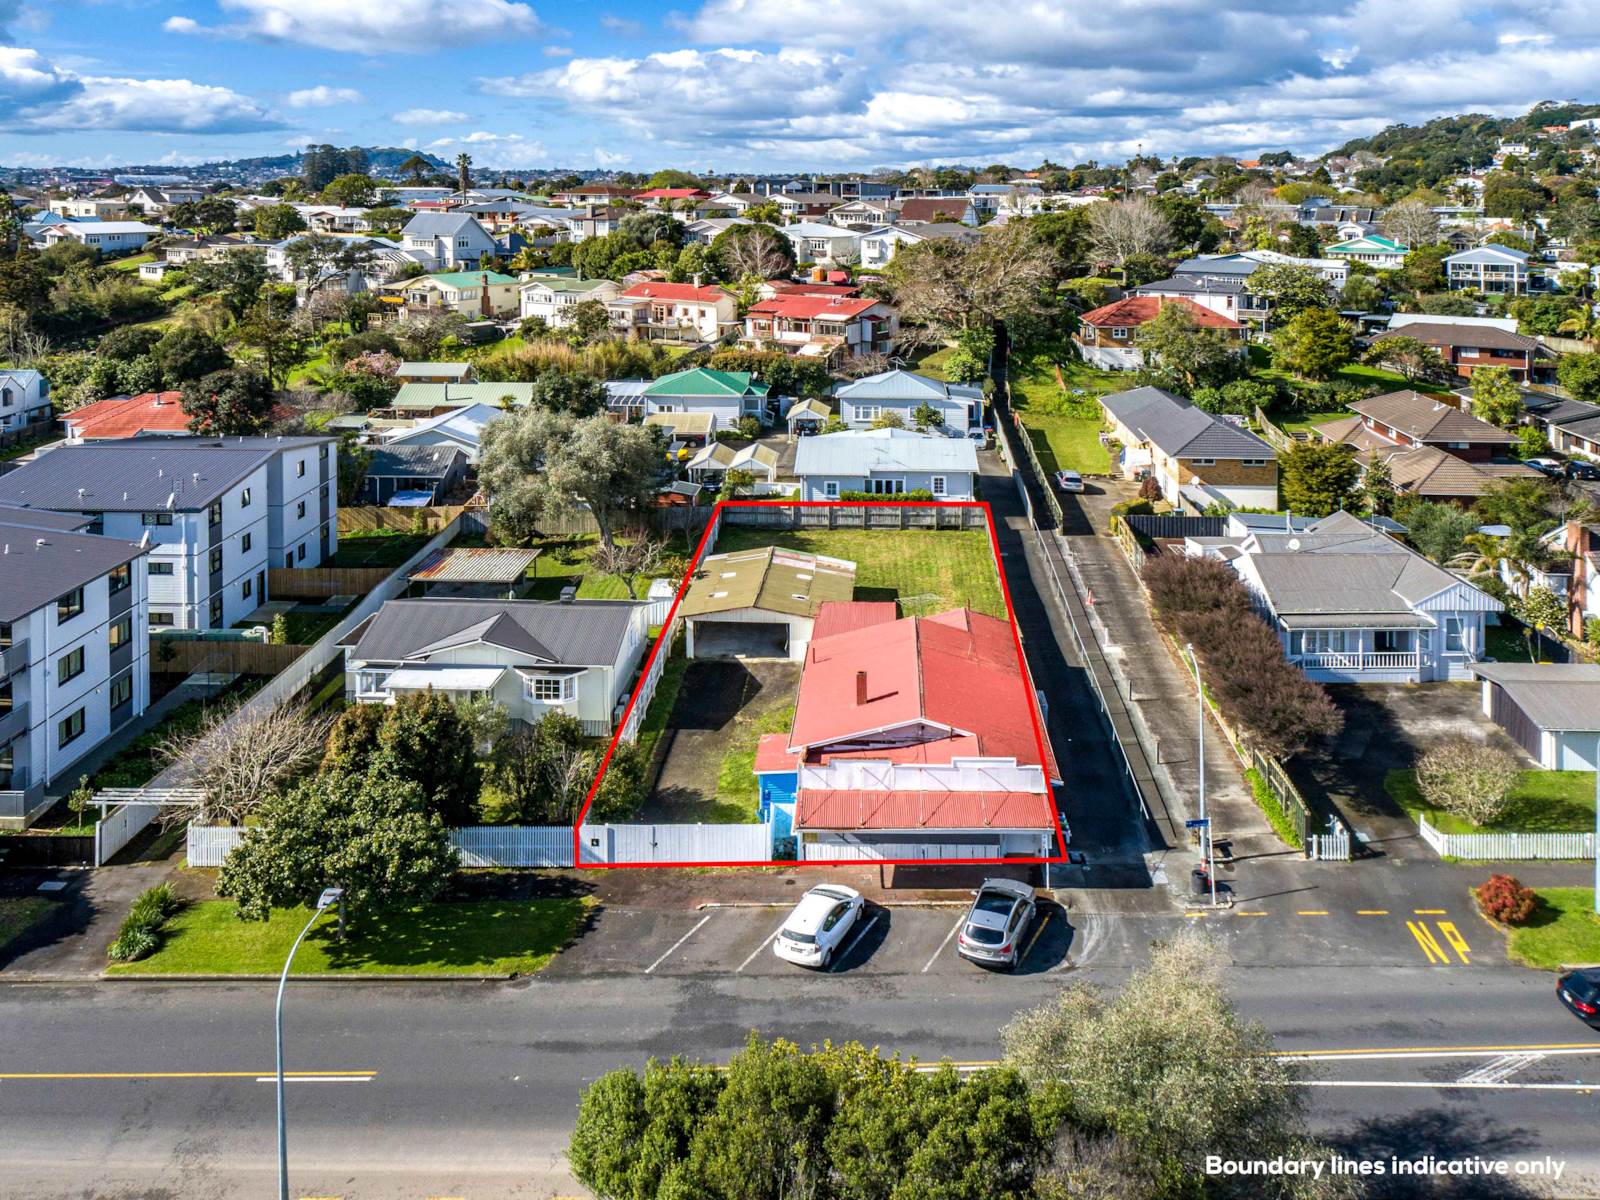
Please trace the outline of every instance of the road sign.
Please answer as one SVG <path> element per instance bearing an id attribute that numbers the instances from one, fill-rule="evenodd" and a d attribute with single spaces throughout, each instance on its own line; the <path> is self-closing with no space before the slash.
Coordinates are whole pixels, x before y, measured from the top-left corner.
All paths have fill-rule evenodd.
<path id="1" fill-rule="evenodd" d="M 1191 829 L 1208 827 L 1210 822 L 1209 818 L 1199 818 L 1195 819 L 1190 819 L 1185 821 L 1185 827 Z"/>

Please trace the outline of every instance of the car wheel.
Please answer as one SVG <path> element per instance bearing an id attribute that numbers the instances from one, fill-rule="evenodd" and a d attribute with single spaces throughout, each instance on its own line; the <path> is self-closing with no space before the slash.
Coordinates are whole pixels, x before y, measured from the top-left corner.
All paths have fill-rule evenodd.
<path id="1" fill-rule="evenodd" d="M 824 950 L 819 962 L 819 970 L 827 970 L 830 966 L 833 959 L 834 948 L 830 947 Z"/>

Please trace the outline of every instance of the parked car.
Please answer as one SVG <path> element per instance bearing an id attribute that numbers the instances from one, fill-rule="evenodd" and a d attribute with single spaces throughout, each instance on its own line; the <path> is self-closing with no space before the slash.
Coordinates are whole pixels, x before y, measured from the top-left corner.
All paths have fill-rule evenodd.
<path id="1" fill-rule="evenodd" d="M 864 899 L 860 893 L 843 885 L 825 884 L 812 888 L 802 897 L 774 940 L 773 947 L 775 956 L 799 965 L 823 969 L 827 967 L 850 930 L 856 925 L 864 906 Z"/>
<path id="2" fill-rule="evenodd" d="M 1557 460 L 1545 457 L 1535 457 L 1524 460 L 1525 464 L 1547 475 L 1558 474 L 1562 473 L 1562 464 Z"/>
<path id="3" fill-rule="evenodd" d="M 1085 491 L 1083 479 L 1078 471 L 1062 469 L 1058 471 L 1055 477 L 1058 488 L 1063 492 L 1070 493 L 1081 493 Z"/>
<path id="4" fill-rule="evenodd" d="M 1035 891 L 1031 886 L 1003 878 L 992 878 L 984 881 L 978 890 L 957 939 L 957 951 L 960 956 L 981 964 L 1015 967 L 1020 960 L 1023 940 L 1036 912 Z"/>
<path id="5" fill-rule="evenodd" d="M 1567 1008 L 1592 1028 L 1600 1029 L 1600 968 L 1587 968 L 1570 972 L 1560 977 L 1557 982 L 1558 997 Z"/>
<path id="6" fill-rule="evenodd" d="M 1567 477 L 1590 481 L 1600 480 L 1600 467 L 1595 464 L 1574 459 L 1564 464 Z"/>

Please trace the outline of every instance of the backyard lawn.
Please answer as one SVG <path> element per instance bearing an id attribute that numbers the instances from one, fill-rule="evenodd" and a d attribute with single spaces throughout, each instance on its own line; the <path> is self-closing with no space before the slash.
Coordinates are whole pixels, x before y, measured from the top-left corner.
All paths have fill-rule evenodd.
<path id="1" fill-rule="evenodd" d="M 774 545 L 854 561 L 857 565 L 855 600 L 899 600 L 901 615 L 925 615 L 964 605 L 1000 618 L 1007 616 L 987 530 L 916 530 L 894 531 L 846 530 L 768 530 L 725 526 L 716 544 L 717 553 Z"/>
<path id="2" fill-rule="evenodd" d="M 1536 769 L 1523 771 L 1505 813 L 1496 821 L 1480 827 L 1450 814 L 1429 809 L 1418 790 L 1413 770 L 1390 771 L 1384 781 L 1385 792 L 1413 817 L 1426 813 L 1430 824 L 1445 833 L 1512 832 L 1588 832 L 1595 828 L 1595 773 L 1579 771 L 1549 771 Z"/>
<path id="3" fill-rule="evenodd" d="M 579 599 L 628 599 L 628 592 L 623 580 L 617 576 L 591 570 L 589 561 L 598 543 L 596 535 L 583 535 L 576 537 L 553 539 L 538 543 L 543 552 L 533 565 L 531 599 L 558 600 L 563 588 L 577 583 Z M 644 598 L 655 575 L 642 574 L 634 578 L 634 585 L 638 598 Z M 679 572 L 663 572 L 662 575 L 675 575 Z"/>
<path id="4" fill-rule="evenodd" d="M 721 761 L 717 786 L 717 802 L 704 819 L 714 823 L 756 822 L 759 811 L 759 787 L 754 767 L 759 738 L 766 733 L 786 733 L 793 727 L 795 707 L 790 705 L 763 713 L 753 718 L 742 715 L 736 718 L 736 728 Z"/>
<path id="5" fill-rule="evenodd" d="M 1027 429 L 1045 470 L 1050 473 L 1063 468 L 1075 469 L 1085 474 L 1107 475 L 1111 472 L 1110 456 L 1098 437 L 1104 423 L 1095 398 L 1127 386 L 1127 379 L 1114 372 L 1101 371 L 1075 360 L 1057 362 L 1051 355 L 1041 353 L 1028 360 L 1014 359 L 1009 366 L 1012 406 Z"/>
<path id="6" fill-rule="evenodd" d="M 1594 914 L 1594 893 L 1590 888 L 1535 888 L 1539 903 L 1527 925 L 1508 930 L 1508 952 L 1511 957 L 1529 967 L 1552 970 L 1567 966 L 1600 964 L 1600 918 Z"/>
<path id="7" fill-rule="evenodd" d="M 586 901 L 574 898 L 530 900 L 439 902 L 370 917 L 341 946 L 336 939 L 336 921 L 327 916 L 304 942 L 294 962 L 294 974 L 394 974 L 527 975 L 540 971 L 575 933 Z M 108 966 L 109 973 L 139 975 L 209 974 L 278 975 L 293 941 L 309 917 L 308 909 L 275 910 L 267 923 L 237 920 L 231 900 L 192 903 L 168 922 L 160 949 L 142 961 Z"/>
<path id="8" fill-rule="evenodd" d="M 415 534 L 392 531 L 380 531 L 356 534 L 339 534 L 337 553 L 323 565 L 335 568 L 384 567 L 398 567 L 424 546 L 431 538 L 432 534 Z"/>

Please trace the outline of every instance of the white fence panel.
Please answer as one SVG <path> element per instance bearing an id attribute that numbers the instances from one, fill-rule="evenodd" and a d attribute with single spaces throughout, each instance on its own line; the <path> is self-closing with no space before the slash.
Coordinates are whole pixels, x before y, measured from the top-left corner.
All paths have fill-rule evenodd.
<path id="1" fill-rule="evenodd" d="M 227 827 L 205 826 L 190 824 L 186 832 L 186 862 L 189 867 L 220 867 L 227 854 L 242 841 L 246 830 L 242 827 Z"/>
<path id="2" fill-rule="evenodd" d="M 95 866 L 103 865 L 126 845 L 156 817 L 160 807 L 153 804 L 124 804 L 96 823 L 94 837 L 95 841 L 94 854 Z"/>
<path id="3" fill-rule="evenodd" d="M 1502 833 L 1458 834 L 1444 833 L 1434 828 L 1423 817 L 1418 819 L 1419 833 L 1440 856 L 1485 861 L 1551 859 L 1579 860 L 1595 858 L 1595 833 Z"/>
<path id="4" fill-rule="evenodd" d="M 771 824 L 758 824 L 690 824 L 584 825 L 581 832 L 580 848 L 583 863 L 672 863 L 771 862 L 773 834 Z"/>
<path id="5" fill-rule="evenodd" d="M 479 826 L 451 829 L 450 840 L 459 853 L 462 867 L 538 867 L 549 868 L 572 867 L 574 860 L 574 841 L 572 828 L 568 826 Z"/>
<path id="6" fill-rule="evenodd" d="M 631 744 L 636 742 L 641 727 L 670 656 L 680 622 L 675 620 L 672 627 L 664 632 L 654 658 L 637 691 L 637 697 L 621 730 L 621 740 Z"/>

